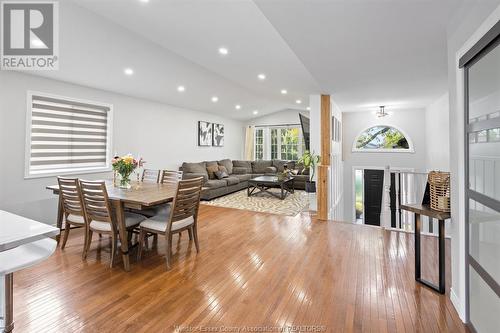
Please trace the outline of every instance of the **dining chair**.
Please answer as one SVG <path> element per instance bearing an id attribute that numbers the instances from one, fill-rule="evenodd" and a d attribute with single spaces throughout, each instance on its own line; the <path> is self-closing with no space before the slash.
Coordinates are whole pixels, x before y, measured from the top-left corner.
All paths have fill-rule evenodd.
<path id="1" fill-rule="evenodd" d="M 140 259 L 142 255 L 142 250 L 145 237 L 147 233 L 164 235 L 166 239 L 166 261 L 167 269 L 171 269 L 172 251 L 172 236 L 185 230 L 189 230 L 193 237 L 197 252 L 199 252 L 199 247 L 197 231 L 197 220 L 203 177 L 178 181 L 177 186 L 176 195 L 172 204 L 171 208 L 168 209 L 168 214 L 159 214 L 140 223 L 140 231 L 138 258 Z"/>
<path id="2" fill-rule="evenodd" d="M 183 171 L 182 171 L 163 170 L 161 174 L 160 182 L 163 184 L 172 184 L 176 185 L 178 181 L 182 180 L 183 175 Z"/>
<path id="3" fill-rule="evenodd" d="M 141 180 L 143 182 L 147 182 L 158 183 L 160 179 L 160 175 L 161 171 L 159 170 L 148 169 L 144 169 Z"/>
<path id="4" fill-rule="evenodd" d="M 118 229 L 113 213 L 107 192 L 106 186 L 104 181 L 88 181 L 80 180 L 80 187 L 86 221 L 87 242 L 85 246 L 83 258 L 86 258 L 91 244 L 93 232 L 101 234 L 107 234 L 111 236 L 112 244 L 111 252 L 110 267 L 113 267 L 114 258 L 117 249 Z M 132 231 L 146 218 L 142 215 L 130 212 L 125 212 L 125 224 L 127 232 L 131 235 Z"/>
<path id="5" fill-rule="evenodd" d="M 57 177 L 60 190 L 59 195 L 65 223 L 64 234 L 63 232 L 62 238 L 61 249 L 64 249 L 72 226 L 81 227 L 85 227 L 84 207 L 83 206 L 78 178 L 69 178 Z M 83 254 L 87 240 L 87 232 L 85 234 L 84 244 L 82 254 Z"/>

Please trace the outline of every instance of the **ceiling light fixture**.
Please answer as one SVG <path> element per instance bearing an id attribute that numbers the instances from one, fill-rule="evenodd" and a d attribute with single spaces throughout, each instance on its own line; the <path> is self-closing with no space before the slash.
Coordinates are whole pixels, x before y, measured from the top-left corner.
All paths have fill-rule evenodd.
<path id="1" fill-rule="evenodd" d="M 228 55 L 229 51 L 228 49 L 224 47 L 220 47 L 218 50 L 219 54 L 223 55 L 225 55 L 223 56 Z"/>
<path id="2" fill-rule="evenodd" d="M 185 87 L 181 85 L 177 87 L 177 91 L 180 92 L 184 92 L 185 91 Z"/>
<path id="3" fill-rule="evenodd" d="M 253 113 L 255 115 L 256 115 L 260 112 L 258 110 L 254 110 Z"/>
<path id="4" fill-rule="evenodd" d="M 142 3 L 149 3 L 149 0 L 138 0 Z"/>
<path id="5" fill-rule="evenodd" d="M 241 105 L 235 105 L 235 109 L 239 110 L 240 108 L 241 110 Z"/>
<path id="6" fill-rule="evenodd" d="M 134 70 L 131 68 L 125 68 L 124 71 L 125 74 L 129 76 L 133 75 L 134 74 Z"/>
<path id="7" fill-rule="evenodd" d="M 266 75 L 262 73 L 260 74 L 258 74 L 258 79 L 261 80 L 265 80 L 266 79 Z"/>
<path id="8" fill-rule="evenodd" d="M 386 116 L 389 114 L 385 112 L 385 106 L 380 106 L 379 109 L 380 110 L 376 112 L 377 117 L 381 118 Z"/>
<path id="9" fill-rule="evenodd" d="M 218 97 L 217 96 L 213 96 L 211 99 L 211 101 L 215 103 L 218 102 Z"/>
<path id="10" fill-rule="evenodd" d="M 297 103 L 295 104 L 300 104 L 303 102 L 299 99 L 298 98 L 295 102 Z"/>
<path id="11" fill-rule="evenodd" d="M 281 94 L 286 95 L 287 94 L 287 90 L 286 89 L 282 89 L 281 92 Z"/>

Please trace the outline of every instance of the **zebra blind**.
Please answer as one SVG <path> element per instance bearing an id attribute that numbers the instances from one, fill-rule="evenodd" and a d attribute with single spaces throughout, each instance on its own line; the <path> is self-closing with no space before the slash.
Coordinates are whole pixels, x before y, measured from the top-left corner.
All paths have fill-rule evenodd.
<path id="1" fill-rule="evenodd" d="M 109 167 L 110 140 L 108 135 L 111 107 L 103 105 L 92 104 L 59 98 L 49 97 L 41 95 L 31 94 L 31 114 L 28 176 L 63 174 L 104 169 Z"/>

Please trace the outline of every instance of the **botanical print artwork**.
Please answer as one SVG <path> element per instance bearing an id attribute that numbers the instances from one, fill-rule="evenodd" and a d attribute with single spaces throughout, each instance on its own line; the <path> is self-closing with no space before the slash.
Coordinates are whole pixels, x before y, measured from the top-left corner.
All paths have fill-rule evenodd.
<path id="1" fill-rule="evenodd" d="M 212 124 L 208 122 L 203 121 L 199 121 L 198 124 L 198 145 L 201 146 L 211 146 L 212 142 Z"/>
<path id="2" fill-rule="evenodd" d="M 213 124 L 213 146 L 222 147 L 224 144 L 224 125 L 222 124 Z"/>

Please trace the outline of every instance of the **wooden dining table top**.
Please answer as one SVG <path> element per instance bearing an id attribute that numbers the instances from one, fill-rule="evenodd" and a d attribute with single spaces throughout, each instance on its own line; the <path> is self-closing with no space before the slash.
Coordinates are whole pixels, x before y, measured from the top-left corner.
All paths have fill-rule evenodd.
<path id="1" fill-rule="evenodd" d="M 112 200 L 117 200 L 130 205 L 135 205 L 147 207 L 159 205 L 168 202 L 172 201 L 176 193 L 176 187 L 170 184 L 165 184 L 131 181 L 131 189 L 122 189 L 116 186 L 114 186 L 112 180 L 106 180 L 106 188 L 108 193 L 108 197 Z M 46 187 L 48 190 L 52 190 L 55 194 L 59 194 L 59 185 L 51 185 Z"/>

